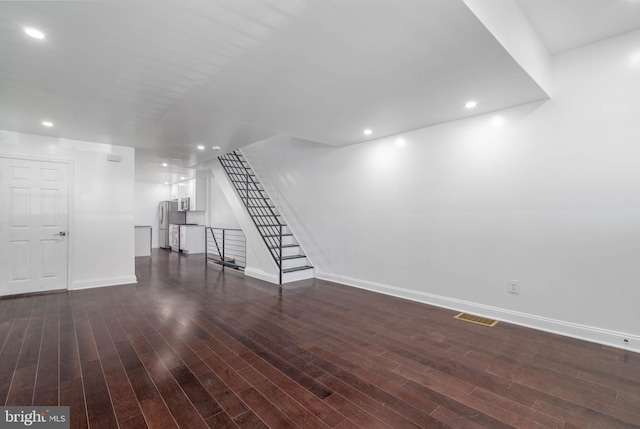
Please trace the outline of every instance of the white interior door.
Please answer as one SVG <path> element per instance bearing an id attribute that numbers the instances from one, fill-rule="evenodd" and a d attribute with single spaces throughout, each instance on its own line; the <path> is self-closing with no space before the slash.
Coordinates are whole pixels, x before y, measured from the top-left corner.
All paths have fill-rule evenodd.
<path id="1" fill-rule="evenodd" d="M 6 158 L 0 157 L 0 295 L 8 295 L 60 289 L 67 289 L 67 249 L 69 176 L 68 165 L 62 163 Z"/>

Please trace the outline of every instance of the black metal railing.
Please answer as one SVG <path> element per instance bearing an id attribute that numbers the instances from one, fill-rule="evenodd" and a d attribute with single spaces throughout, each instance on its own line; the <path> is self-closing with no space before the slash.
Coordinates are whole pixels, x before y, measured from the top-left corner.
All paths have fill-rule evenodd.
<path id="1" fill-rule="evenodd" d="M 230 267 L 236 269 L 244 269 L 246 266 L 246 239 L 242 230 L 225 228 L 206 227 L 206 261 L 218 263 L 224 267 Z"/>
<path id="2" fill-rule="evenodd" d="M 223 155 L 218 158 L 228 176 L 271 254 L 279 270 L 279 283 L 282 284 L 283 273 L 305 269 L 313 268 L 307 264 L 306 256 L 301 253 L 299 245 L 295 243 L 293 235 L 248 163 L 240 151 L 236 150 Z M 301 261 L 302 265 L 284 268 L 284 260 L 297 259 Z M 286 247 L 288 252 L 299 250 L 297 254 L 289 255 L 282 254 Z"/>

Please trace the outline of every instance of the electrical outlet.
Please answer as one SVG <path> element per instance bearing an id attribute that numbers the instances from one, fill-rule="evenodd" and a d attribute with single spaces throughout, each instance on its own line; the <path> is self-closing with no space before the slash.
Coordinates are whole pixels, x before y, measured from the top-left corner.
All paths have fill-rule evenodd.
<path id="1" fill-rule="evenodd" d="M 517 280 L 509 279 L 508 282 L 508 292 L 512 294 L 519 294 L 520 292 L 520 286 L 518 281 Z"/>

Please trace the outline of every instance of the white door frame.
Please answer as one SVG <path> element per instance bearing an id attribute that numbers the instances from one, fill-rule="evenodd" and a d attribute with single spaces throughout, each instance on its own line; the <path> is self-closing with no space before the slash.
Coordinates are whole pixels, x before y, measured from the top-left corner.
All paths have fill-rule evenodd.
<path id="1" fill-rule="evenodd" d="M 0 158 L 34 161 L 49 162 L 67 165 L 69 176 L 67 194 L 68 192 L 68 204 L 67 211 L 68 215 L 67 242 L 67 278 L 66 291 L 71 290 L 70 285 L 72 285 L 74 277 L 73 268 L 73 260 L 75 236 L 74 209 L 74 195 L 72 191 L 74 187 L 75 180 L 74 169 L 74 164 L 73 160 L 65 158 L 54 158 L 40 157 L 25 155 L 8 154 L 0 152 Z"/>

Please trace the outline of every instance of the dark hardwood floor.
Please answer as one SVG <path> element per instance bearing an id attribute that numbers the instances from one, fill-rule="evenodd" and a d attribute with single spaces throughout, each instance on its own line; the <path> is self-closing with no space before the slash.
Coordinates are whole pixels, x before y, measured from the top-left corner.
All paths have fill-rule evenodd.
<path id="1" fill-rule="evenodd" d="M 136 258 L 139 284 L 0 300 L 0 405 L 70 405 L 72 428 L 299 428 L 600 428 L 640 428 L 640 355 L 502 323 L 492 329 L 453 319 L 455 312 L 314 279 L 277 287 L 210 264 L 206 267 L 202 256 L 181 257 L 167 251 L 154 251 L 151 258 Z"/>

